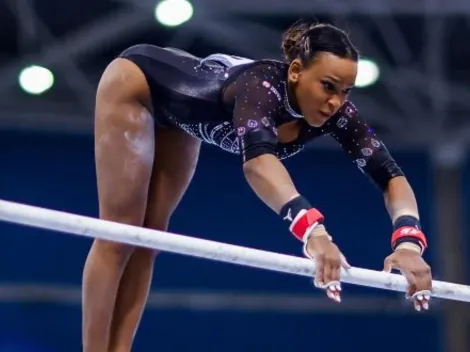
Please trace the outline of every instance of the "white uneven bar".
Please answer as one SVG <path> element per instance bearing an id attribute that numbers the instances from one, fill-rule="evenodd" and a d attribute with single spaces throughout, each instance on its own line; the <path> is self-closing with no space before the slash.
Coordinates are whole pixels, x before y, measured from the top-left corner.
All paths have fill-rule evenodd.
<path id="1" fill-rule="evenodd" d="M 13 223 L 73 234 L 85 237 L 103 239 L 180 254 L 264 269 L 309 277 L 313 277 L 315 272 L 315 265 L 311 260 L 304 258 L 291 256 L 212 241 L 131 226 L 73 214 L 6 201 L 0 200 L 0 220 Z M 385 273 L 376 271 L 358 268 L 352 268 L 347 271 L 342 269 L 341 282 L 389 290 L 405 292 L 407 287 L 406 281 L 402 275 Z M 439 281 L 433 281 L 433 297 L 461 301 L 470 302 L 470 287 L 462 285 Z"/>

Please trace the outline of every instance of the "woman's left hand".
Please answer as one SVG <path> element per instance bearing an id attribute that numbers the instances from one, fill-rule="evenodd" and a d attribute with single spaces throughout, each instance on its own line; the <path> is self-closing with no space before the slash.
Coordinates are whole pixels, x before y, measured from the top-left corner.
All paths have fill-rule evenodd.
<path id="1" fill-rule="evenodd" d="M 385 259 L 384 264 L 384 272 L 391 272 L 393 268 L 399 270 L 408 282 L 407 298 L 412 299 L 416 310 L 419 311 L 422 309 L 428 310 L 432 289 L 432 276 L 430 266 L 425 262 L 420 253 L 420 252 L 411 247 L 403 247 L 399 246 L 392 254 Z"/>

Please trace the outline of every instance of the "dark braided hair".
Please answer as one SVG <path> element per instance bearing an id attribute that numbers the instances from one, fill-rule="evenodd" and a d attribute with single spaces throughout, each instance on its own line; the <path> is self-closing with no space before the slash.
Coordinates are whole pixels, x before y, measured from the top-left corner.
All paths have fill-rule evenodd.
<path id="1" fill-rule="evenodd" d="M 290 63 L 297 58 L 301 59 L 303 65 L 307 66 L 316 55 L 320 52 L 327 52 L 342 58 L 347 58 L 356 61 L 359 59 L 359 53 L 350 40 L 346 32 L 330 24 L 315 23 L 302 21 L 295 22 L 284 34 L 281 47 L 283 51 L 285 59 Z"/>

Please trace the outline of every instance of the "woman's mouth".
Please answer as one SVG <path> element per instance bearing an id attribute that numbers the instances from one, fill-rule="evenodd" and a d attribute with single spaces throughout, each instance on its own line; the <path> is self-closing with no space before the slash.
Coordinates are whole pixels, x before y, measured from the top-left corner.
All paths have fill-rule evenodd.
<path id="1" fill-rule="evenodd" d="M 319 113 L 322 117 L 324 119 L 328 119 L 332 116 L 331 115 L 330 113 L 326 113 L 321 111 Z"/>

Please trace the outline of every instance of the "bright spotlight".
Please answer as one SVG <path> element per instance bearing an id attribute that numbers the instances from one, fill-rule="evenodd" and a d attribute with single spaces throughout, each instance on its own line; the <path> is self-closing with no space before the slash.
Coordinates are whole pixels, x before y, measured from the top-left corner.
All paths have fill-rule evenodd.
<path id="1" fill-rule="evenodd" d="M 162 25 L 171 27 L 180 25 L 188 21 L 192 16 L 194 11 L 192 5 L 189 1 L 185 0 L 163 0 L 156 5 L 155 10 L 155 17 Z"/>
<path id="2" fill-rule="evenodd" d="M 380 75 L 380 71 L 378 65 L 374 61 L 366 59 L 360 59 L 358 66 L 358 73 L 356 79 L 355 86 L 361 88 L 369 86 L 375 83 L 378 79 Z"/>
<path id="3" fill-rule="evenodd" d="M 54 76 L 52 72 L 46 68 L 40 66 L 34 65 L 25 68 L 20 72 L 19 77 L 19 83 L 21 88 L 26 92 L 30 94 L 38 95 L 44 93 L 52 87 L 54 83 Z"/>

